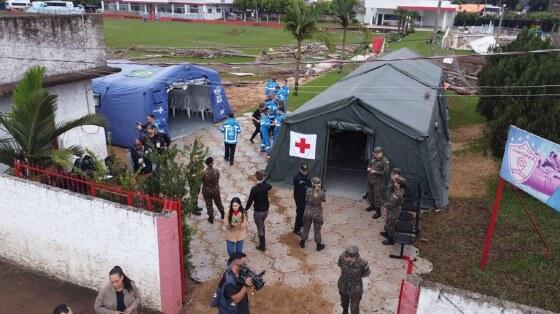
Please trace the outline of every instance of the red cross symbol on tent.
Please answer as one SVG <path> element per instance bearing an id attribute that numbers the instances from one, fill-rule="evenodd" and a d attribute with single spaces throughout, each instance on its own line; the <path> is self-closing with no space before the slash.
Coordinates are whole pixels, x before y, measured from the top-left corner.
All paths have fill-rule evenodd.
<path id="1" fill-rule="evenodd" d="M 301 138 L 299 142 L 295 143 L 295 147 L 298 148 L 299 148 L 300 153 L 302 154 L 306 153 L 304 152 L 312 146 L 306 142 L 305 138 Z"/>

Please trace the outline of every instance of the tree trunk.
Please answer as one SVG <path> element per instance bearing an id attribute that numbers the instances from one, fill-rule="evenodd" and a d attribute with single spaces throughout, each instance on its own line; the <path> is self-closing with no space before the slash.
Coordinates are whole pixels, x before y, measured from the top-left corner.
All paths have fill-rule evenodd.
<path id="1" fill-rule="evenodd" d="M 342 46 L 342 60 L 344 60 L 346 56 L 346 37 L 347 27 L 343 27 L 343 31 Z"/>
<path id="2" fill-rule="evenodd" d="M 296 59 L 295 79 L 295 95 L 298 95 L 299 85 L 300 66 L 301 58 L 301 47 L 302 41 L 298 40 L 297 46 Z"/>

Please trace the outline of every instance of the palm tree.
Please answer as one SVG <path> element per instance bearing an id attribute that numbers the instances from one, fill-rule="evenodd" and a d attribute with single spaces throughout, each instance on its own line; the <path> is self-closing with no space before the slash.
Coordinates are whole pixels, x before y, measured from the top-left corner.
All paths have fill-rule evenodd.
<path id="1" fill-rule="evenodd" d="M 333 0 L 331 6 L 334 13 L 337 17 L 343 29 L 342 46 L 342 58 L 344 59 L 346 52 L 346 37 L 347 29 L 349 25 L 356 16 L 355 8 L 358 4 L 358 0 Z"/>
<path id="2" fill-rule="evenodd" d="M 23 78 L 16 87 L 12 96 L 12 112 L 0 116 L 0 134 L 7 133 L 8 137 L 0 137 L 0 162 L 11 166 L 15 160 L 21 160 L 29 163 L 46 166 L 50 165 L 56 162 L 69 162 L 71 155 L 80 155 L 84 152 L 79 146 L 73 146 L 62 149 L 56 149 L 57 138 L 66 132 L 77 127 L 88 125 L 105 126 L 105 120 L 97 114 L 88 114 L 77 119 L 59 123 L 54 122 L 57 108 L 57 96 L 50 94 L 42 88 L 43 78 L 45 71 L 44 67 L 32 67 L 26 71 Z"/>
<path id="3" fill-rule="evenodd" d="M 401 27 L 403 30 L 405 25 L 402 25 L 405 23 L 406 17 L 408 13 L 407 11 L 401 8 L 397 8 L 396 12 L 395 10 L 395 15 L 400 18 L 399 19 L 397 28 L 397 32 L 400 33 L 401 33 Z"/>
<path id="4" fill-rule="evenodd" d="M 297 49 L 295 57 L 296 61 L 295 80 L 295 93 L 297 96 L 299 85 L 299 69 L 301 61 L 301 48 L 303 40 L 311 38 L 316 29 L 317 13 L 312 7 L 306 6 L 302 0 L 293 0 L 287 8 L 283 19 L 285 23 L 285 30 L 290 31 L 297 41 Z"/>

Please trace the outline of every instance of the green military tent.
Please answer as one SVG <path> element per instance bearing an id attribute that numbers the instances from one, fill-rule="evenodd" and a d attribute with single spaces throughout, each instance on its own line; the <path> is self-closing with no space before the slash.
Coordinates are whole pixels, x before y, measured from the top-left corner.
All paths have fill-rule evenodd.
<path id="1" fill-rule="evenodd" d="M 269 181 L 282 181 L 290 183 L 301 162 L 309 163 L 311 175 L 320 177 L 329 189 L 339 183 L 342 189 L 346 186 L 355 186 L 360 193 L 365 191 L 367 163 L 375 146 L 382 146 L 393 167 L 401 168 L 402 173 L 408 180 L 407 194 L 415 195 L 420 187 L 422 191 L 422 207 L 427 208 L 442 208 L 448 204 L 448 190 L 451 152 L 448 125 L 448 109 L 443 87 L 443 70 L 429 60 L 415 58 L 419 56 L 407 49 L 401 49 L 372 62 L 364 63 L 350 74 L 287 116 L 274 145 L 266 170 Z M 294 156 L 290 149 L 294 145 L 302 149 L 314 150 L 314 159 L 306 159 Z M 301 134 L 315 138 L 313 147 L 307 144 L 312 140 L 307 141 L 303 147 L 293 139 Z"/>

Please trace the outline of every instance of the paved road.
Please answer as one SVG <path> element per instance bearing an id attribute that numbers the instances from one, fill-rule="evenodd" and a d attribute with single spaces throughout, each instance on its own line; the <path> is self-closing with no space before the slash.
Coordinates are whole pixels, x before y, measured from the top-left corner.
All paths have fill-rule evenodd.
<path id="1" fill-rule="evenodd" d="M 88 313 L 94 313 L 93 306 L 97 292 L 91 289 L 85 288 L 55 279 L 24 269 L 5 260 L 0 259 L 0 313 L 20 314 L 39 314 L 52 313 L 52 309 L 57 305 L 61 303 L 66 303 L 73 309 L 75 313 L 83 314 Z M 157 313 L 149 311 L 142 311 L 142 313 Z"/>

